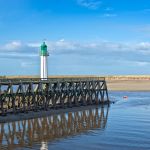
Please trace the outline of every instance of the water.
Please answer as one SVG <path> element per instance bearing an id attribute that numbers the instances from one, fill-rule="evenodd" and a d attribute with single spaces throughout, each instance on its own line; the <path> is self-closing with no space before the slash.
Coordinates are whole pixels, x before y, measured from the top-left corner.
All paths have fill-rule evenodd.
<path id="1" fill-rule="evenodd" d="M 41 150 L 77 150 L 81 150 L 85 149 L 90 150 L 96 149 L 101 150 L 148 150 L 150 149 L 150 92 L 112 92 L 108 95 L 117 103 L 111 105 L 110 107 L 103 107 L 87 109 L 80 111 L 73 112 L 50 116 L 43 118 L 13 122 L 10 123 L 0 124 L 0 149 L 21 150 L 30 150 L 34 149 Z M 128 98 L 124 100 L 123 96 L 128 96 Z"/>

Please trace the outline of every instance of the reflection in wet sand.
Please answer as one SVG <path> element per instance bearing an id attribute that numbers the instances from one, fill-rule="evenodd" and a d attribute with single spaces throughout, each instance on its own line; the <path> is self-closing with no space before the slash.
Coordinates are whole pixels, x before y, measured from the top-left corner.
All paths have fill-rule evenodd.
<path id="1" fill-rule="evenodd" d="M 1 124 L 0 125 L 0 149 L 9 149 L 13 150 L 19 148 L 28 147 L 32 148 L 35 144 L 41 145 L 41 150 L 45 150 L 49 148 L 48 147 L 47 143 L 56 139 L 63 138 L 85 132 L 89 130 L 98 128 L 103 129 L 105 128 L 107 122 L 108 112 L 108 107 L 101 107 L 97 108 L 94 108 L 86 110 L 73 112 L 59 114 L 46 117 L 42 118 L 38 118 L 29 120 L 18 121 L 9 123 Z"/>

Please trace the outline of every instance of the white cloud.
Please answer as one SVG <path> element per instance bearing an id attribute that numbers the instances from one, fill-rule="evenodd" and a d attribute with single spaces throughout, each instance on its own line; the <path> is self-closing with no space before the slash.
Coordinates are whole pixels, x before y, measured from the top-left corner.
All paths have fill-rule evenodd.
<path id="1" fill-rule="evenodd" d="M 71 54 L 82 55 L 98 55 L 102 53 L 114 53 L 119 54 L 120 52 L 123 53 L 131 52 L 135 54 L 137 53 L 144 54 L 150 54 L 150 42 L 130 43 L 118 43 L 106 41 L 92 42 L 85 42 L 71 41 L 67 41 L 63 39 L 61 39 L 57 41 L 47 41 L 48 49 L 51 55 L 61 55 L 59 54 L 67 55 Z M 29 57 L 38 57 L 39 55 L 39 51 L 41 42 L 26 43 L 18 42 L 11 42 L 0 46 L 0 57 L 10 57 L 14 58 Z"/>
<path id="2" fill-rule="evenodd" d="M 110 13 L 106 13 L 102 15 L 104 16 L 102 17 L 116 17 L 117 15 L 118 14 Z"/>
<path id="3" fill-rule="evenodd" d="M 126 63 L 134 66 L 138 66 L 141 67 L 149 65 L 150 67 L 150 62 L 146 61 L 123 61 Z"/>
<path id="4" fill-rule="evenodd" d="M 17 50 L 22 46 L 22 43 L 19 41 L 13 41 L 11 42 L 6 44 L 0 47 L 0 50 L 6 50 L 10 51 Z"/>
<path id="5" fill-rule="evenodd" d="M 72 42 L 66 41 L 63 39 L 60 40 L 53 44 L 55 45 L 52 46 L 59 48 L 60 50 L 60 48 L 67 49 L 76 49 L 76 44 Z M 50 42 L 49 45 L 51 44 Z"/>
<path id="6" fill-rule="evenodd" d="M 148 61 L 132 60 L 122 59 L 116 59 L 118 60 L 113 60 L 112 64 L 113 63 L 115 63 L 122 66 L 124 65 L 127 66 L 140 67 L 150 66 L 150 62 Z"/>
<path id="7" fill-rule="evenodd" d="M 150 43 L 148 42 L 142 42 L 140 43 L 139 43 L 137 47 L 142 50 L 150 50 Z"/>
<path id="8" fill-rule="evenodd" d="M 147 68 L 150 66 L 149 56 L 150 58 L 150 42 L 124 43 L 106 41 L 88 42 L 74 41 L 70 41 L 63 39 L 56 41 L 47 41 L 48 49 L 50 53 L 49 60 L 51 66 L 53 71 L 58 73 L 56 69 L 60 70 L 64 67 L 72 68 L 72 66 L 75 66 L 77 70 L 83 70 L 81 71 L 83 74 L 87 67 L 87 74 L 91 66 L 91 71 L 95 67 L 98 73 L 99 73 L 100 68 L 106 67 L 102 72 L 109 73 L 114 71 L 115 68 L 118 73 L 121 71 L 125 72 L 124 69 L 129 67 L 129 70 L 134 70 L 134 68 L 138 68 L 137 70 L 143 69 L 144 67 Z M 0 50 L 0 58 L 2 62 L 5 62 L 10 65 L 11 63 L 14 64 L 18 61 L 17 66 L 18 65 L 23 69 L 21 70 L 26 70 L 37 67 L 38 68 L 40 58 L 39 53 L 41 42 L 37 41 L 37 42 L 26 43 L 24 42 L 20 42 L 19 49 L 16 45 L 16 50 L 10 51 L 11 50 L 3 51 Z M 0 46 L 3 47 L 5 45 L 9 45 L 9 43 Z M 77 71 L 73 73 L 78 73 Z"/>
<path id="9" fill-rule="evenodd" d="M 112 11 L 115 10 L 111 7 L 107 7 L 103 10 L 110 12 L 108 11 Z"/>
<path id="10" fill-rule="evenodd" d="M 148 66 L 146 65 L 150 66 L 150 62 L 138 61 L 136 61 L 135 64 L 142 67 L 143 66 Z"/>
<path id="11" fill-rule="evenodd" d="M 32 62 L 21 62 L 21 66 L 22 68 L 26 68 L 31 67 L 36 65 Z"/>
<path id="12" fill-rule="evenodd" d="M 27 43 L 27 46 L 30 47 L 36 48 L 40 46 L 38 45 L 42 44 L 37 42 L 35 43 Z"/>
<path id="13" fill-rule="evenodd" d="M 77 0 L 77 3 L 81 6 L 86 7 L 90 9 L 97 9 L 101 6 L 102 2 L 101 0 Z"/>

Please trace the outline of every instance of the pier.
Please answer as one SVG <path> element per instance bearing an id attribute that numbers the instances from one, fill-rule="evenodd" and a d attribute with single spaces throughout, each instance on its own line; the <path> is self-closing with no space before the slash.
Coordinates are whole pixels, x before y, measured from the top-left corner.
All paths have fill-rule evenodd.
<path id="1" fill-rule="evenodd" d="M 30 111 L 37 111 L 44 110 L 46 111 L 52 109 L 66 108 L 69 107 L 69 108 L 81 106 L 92 105 L 105 104 L 109 104 L 109 100 L 106 82 L 105 78 L 99 77 L 94 77 L 92 78 L 50 78 L 46 79 L 32 78 L 24 79 L 26 78 L 18 79 L 0 79 L 0 116 L 4 116 L 8 114 L 9 113 L 26 113 Z"/>

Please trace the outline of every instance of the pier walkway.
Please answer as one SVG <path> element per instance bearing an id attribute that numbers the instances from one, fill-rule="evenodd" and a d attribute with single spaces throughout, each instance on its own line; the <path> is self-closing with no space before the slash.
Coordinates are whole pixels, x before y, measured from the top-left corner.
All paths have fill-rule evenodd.
<path id="1" fill-rule="evenodd" d="M 107 103 L 108 104 L 109 104 L 109 100 L 106 82 L 104 78 L 96 77 L 92 77 L 94 78 L 50 78 L 46 79 L 32 78 L 24 79 L 26 78 L 20 79 L 0 79 L 0 115 L 5 115 L 9 113 L 18 113 L 23 112 L 34 111 L 54 109 L 72 107 L 84 105 L 103 104 Z"/>

